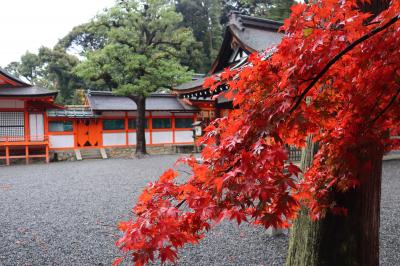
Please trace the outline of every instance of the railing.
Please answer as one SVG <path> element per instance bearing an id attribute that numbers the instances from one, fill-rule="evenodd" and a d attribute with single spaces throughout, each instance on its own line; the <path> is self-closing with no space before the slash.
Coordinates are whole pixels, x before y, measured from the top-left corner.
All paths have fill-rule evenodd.
<path id="1" fill-rule="evenodd" d="M 18 143 L 32 143 L 32 145 L 34 145 L 38 143 L 48 143 L 48 139 L 49 139 L 47 135 L 34 135 L 32 136 L 29 135 L 25 136 L 0 136 L 0 146 L 11 145 L 15 145 Z"/>
<path id="2" fill-rule="evenodd" d="M 31 158 L 45 158 L 47 163 L 49 162 L 49 145 L 48 136 L 40 136 L 37 135 L 33 136 L 0 136 L 0 160 L 5 160 L 6 165 L 10 165 L 10 159 L 24 159 L 28 165 Z M 44 149 L 44 153 L 39 153 L 32 154 L 30 148 L 35 148 L 37 152 L 38 148 Z"/>

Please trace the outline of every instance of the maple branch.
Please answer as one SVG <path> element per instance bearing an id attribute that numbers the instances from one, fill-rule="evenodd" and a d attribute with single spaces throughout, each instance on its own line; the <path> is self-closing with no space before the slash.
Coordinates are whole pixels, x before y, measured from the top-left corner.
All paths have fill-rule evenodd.
<path id="1" fill-rule="evenodd" d="M 178 203 L 175 207 L 178 209 L 186 202 L 186 199 L 183 199 L 182 201 Z M 235 166 L 232 166 L 227 169 L 223 171 L 220 172 L 227 172 L 231 171 L 234 167 Z M 181 169 L 180 171 L 182 171 Z"/>
<path id="2" fill-rule="evenodd" d="M 191 175 L 193 174 L 189 172 L 184 170 L 178 170 L 176 171 L 181 172 L 186 174 L 190 176 Z"/>
<path id="3" fill-rule="evenodd" d="M 393 105 L 400 93 L 400 86 L 396 93 L 392 98 L 389 103 L 388 103 L 384 109 L 382 109 L 380 113 L 373 119 L 371 121 L 369 124 L 369 126 L 372 126 L 386 111 Z"/>
<path id="4" fill-rule="evenodd" d="M 292 108 L 290 109 L 289 114 L 293 113 L 294 110 L 296 110 L 306 95 L 312 88 L 322 77 L 330 68 L 333 65 L 347 53 L 351 51 L 353 49 L 358 45 L 372 37 L 382 31 L 388 28 L 395 23 L 400 19 L 400 15 L 397 15 L 391 19 L 385 24 L 382 26 L 376 28 L 369 32 L 353 42 L 329 61 L 321 71 L 317 74 L 313 80 L 302 93 Z"/>
<path id="5" fill-rule="evenodd" d="M 179 209 L 186 201 L 186 199 L 182 200 L 179 204 L 178 203 L 175 207 Z"/>

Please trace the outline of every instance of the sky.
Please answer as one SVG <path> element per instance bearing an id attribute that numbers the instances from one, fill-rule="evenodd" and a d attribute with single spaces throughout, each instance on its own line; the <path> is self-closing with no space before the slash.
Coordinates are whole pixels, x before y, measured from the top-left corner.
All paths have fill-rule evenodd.
<path id="1" fill-rule="evenodd" d="M 20 58 L 26 51 L 35 52 L 42 46 L 53 47 L 57 42 L 60 39 L 70 32 L 74 26 L 87 22 L 99 12 L 105 8 L 113 5 L 114 0 L 1 0 L 0 11 L 0 66 L 4 67 L 9 63 L 13 61 L 19 61 Z"/>

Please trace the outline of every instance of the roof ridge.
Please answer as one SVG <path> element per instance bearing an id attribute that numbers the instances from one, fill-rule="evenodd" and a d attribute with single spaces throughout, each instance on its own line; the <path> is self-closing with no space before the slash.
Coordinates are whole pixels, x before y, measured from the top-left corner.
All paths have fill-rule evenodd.
<path id="1" fill-rule="evenodd" d="M 154 92 L 156 93 L 150 93 L 150 98 L 151 96 L 160 97 L 175 97 L 175 95 L 171 93 L 160 93 Z"/>
<path id="2" fill-rule="evenodd" d="M 267 29 L 277 31 L 283 24 L 282 22 L 269 19 L 265 18 L 257 17 L 246 15 L 236 11 L 237 12 L 231 12 L 229 16 L 229 22 L 227 23 L 227 27 L 231 26 L 235 26 L 241 31 L 245 30 L 246 26 L 249 27 Z"/>
<path id="3" fill-rule="evenodd" d="M 126 97 L 128 96 L 114 94 L 112 91 L 96 91 L 88 90 L 88 95 L 91 96 L 109 96 L 122 97 Z M 155 97 L 174 97 L 176 96 L 172 93 L 160 93 L 154 92 L 156 93 L 150 93 L 150 97 L 154 96 Z"/>
<path id="4" fill-rule="evenodd" d="M 280 21 L 270 19 L 266 18 L 251 16 L 242 14 L 242 15 L 239 16 L 248 20 L 258 21 L 261 22 L 273 24 L 281 26 L 285 24 L 284 23 Z"/>
<path id="5" fill-rule="evenodd" d="M 95 95 L 99 96 L 104 95 L 104 96 L 115 95 L 111 92 L 113 91 L 98 91 L 88 90 L 87 94 L 90 95 Z"/>

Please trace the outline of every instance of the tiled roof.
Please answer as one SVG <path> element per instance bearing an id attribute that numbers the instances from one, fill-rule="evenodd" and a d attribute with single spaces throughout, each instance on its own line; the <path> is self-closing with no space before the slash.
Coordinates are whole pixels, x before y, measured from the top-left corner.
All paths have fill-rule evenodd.
<path id="1" fill-rule="evenodd" d="M 27 87 L 0 87 L 0 97 L 29 97 L 51 96 L 56 96 L 58 92 L 54 91 L 52 91 L 39 87 L 33 86 L 29 86 Z"/>
<path id="2" fill-rule="evenodd" d="M 0 68 L 0 97 L 29 97 L 52 96 L 56 96 L 58 92 L 47 90 L 47 89 L 31 85 L 12 75 Z"/>
<path id="3" fill-rule="evenodd" d="M 185 90 L 195 88 L 202 87 L 203 83 L 204 83 L 205 77 L 201 78 L 199 78 L 199 79 L 188 82 L 175 87 L 176 90 Z"/>
<path id="4" fill-rule="evenodd" d="M 232 12 L 225 31 L 224 39 L 217 57 L 208 75 L 215 75 L 221 72 L 225 68 L 229 67 L 234 68 L 248 60 L 245 56 L 240 62 L 230 62 L 229 60 L 234 50 L 231 46 L 231 44 L 234 40 L 238 41 L 241 47 L 249 53 L 256 52 L 261 52 L 267 48 L 271 48 L 279 44 L 284 34 L 277 32 L 283 23 L 276 21 L 243 15 L 236 12 Z M 182 84 L 173 89 L 179 94 L 194 91 L 203 90 L 202 85 L 206 77 Z"/>
<path id="5" fill-rule="evenodd" d="M 240 41 L 253 51 L 249 52 L 257 51 L 259 52 L 271 47 L 275 46 L 280 43 L 283 36 L 283 34 L 278 32 L 279 28 L 283 25 L 283 23 L 267 19 L 260 18 L 248 16 L 236 13 L 232 13 L 228 25 L 228 29 L 232 31 Z"/>
<path id="6" fill-rule="evenodd" d="M 136 111 L 137 107 L 135 102 L 129 98 L 124 96 L 118 96 L 114 95 L 110 92 L 94 92 L 92 91 L 87 95 L 90 107 L 95 111 Z M 197 108 L 188 105 L 178 100 L 176 96 L 171 94 L 152 94 L 146 98 L 146 111 L 165 111 L 184 112 L 197 111 Z"/>

